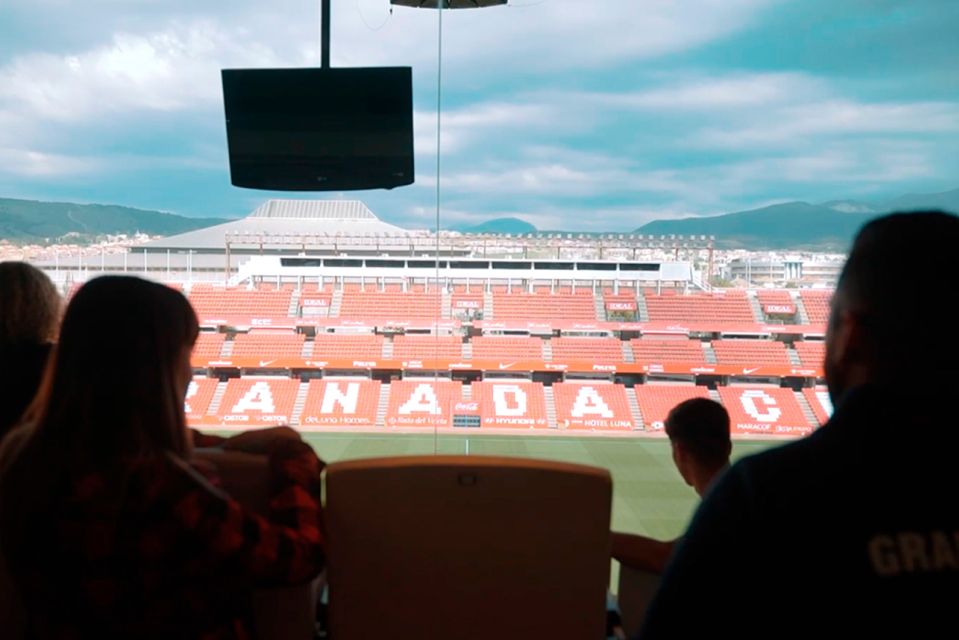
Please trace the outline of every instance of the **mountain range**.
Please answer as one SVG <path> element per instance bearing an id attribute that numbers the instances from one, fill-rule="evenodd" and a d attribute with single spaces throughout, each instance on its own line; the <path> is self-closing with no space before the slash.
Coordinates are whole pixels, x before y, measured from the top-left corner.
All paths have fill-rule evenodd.
<path id="1" fill-rule="evenodd" d="M 959 214 L 959 188 L 950 191 L 927 194 L 908 194 L 884 201 L 834 200 L 817 204 L 802 202 L 785 202 L 750 210 L 714 215 L 652 221 L 635 229 L 634 233 L 657 235 L 715 235 L 717 248 L 734 249 L 766 250 L 785 249 L 790 250 L 845 251 L 859 227 L 870 218 L 892 211 L 907 211 L 925 209 L 940 209 Z M 537 231 L 536 227 L 517 218 L 497 218 L 472 227 L 459 227 L 459 231 L 479 233 L 531 233 Z"/>
<path id="2" fill-rule="evenodd" d="M 959 214 L 959 188 L 949 191 L 927 194 L 907 194 L 886 201 L 870 202 L 848 199 L 812 204 L 804 202 L 785 202 L 750 210 L 714 215 L 652 221 L 635 229 L 635 233 L 658 235 L 713 235 L 718 248 L 845 251 L 859 227 L 868 219 L 886 212 L 936 208 Z M 171 235 L 224 223 L 228 219 L 183 217 L 175 214 L 113 205 L 81 204 L 0 198 L 0 238 L 16 242 L 42 242 L 67 241 L 75 243 L 90 242 L 106 235 L 144 233 L 150 235 Z M 478 225 L 453 227 L 456 231 L 478 233 L 534 233 L 538 231 L 534 225 L 515 217 L 491 219 Z M 594 233 L 609 231 L 597 228 Z"/>
<path id="3" fill-rule="evenodd" d="M 17 242 L 35 242 L 40 243 L 61 241 L 75 243 L 91 242 L 102 236 L 109 235 L 143 233 L 149 235 L 170 235 L 223 223 L 227 219 L 211 218 L 191 218 L 163 212 L 139 209 L 115 205 L 81 204 L 0 198 L 0 238 Z"/>

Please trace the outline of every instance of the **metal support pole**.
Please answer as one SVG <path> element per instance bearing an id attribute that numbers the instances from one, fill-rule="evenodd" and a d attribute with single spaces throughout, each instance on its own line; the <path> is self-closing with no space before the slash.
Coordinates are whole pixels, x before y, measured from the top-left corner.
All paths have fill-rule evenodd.
<path id="1" fill-rule="evenodd" d="M 321 64 L 322 68 L 326 69 L 330 68 L 330 0 L 321 0 Z"/>

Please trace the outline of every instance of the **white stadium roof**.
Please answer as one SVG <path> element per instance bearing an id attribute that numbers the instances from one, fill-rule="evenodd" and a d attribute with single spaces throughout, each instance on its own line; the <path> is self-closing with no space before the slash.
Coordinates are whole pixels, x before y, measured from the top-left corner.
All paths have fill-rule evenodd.
<path id="1" fill-rule="evenodd" d="M 263 203 L 247 217 L 222 224 L 151 241 L 136 248 L 152 250 L 224 250 L 227 234 L 262 234 L 275 235 L 334 234 L 407 236 L 416 233 L 381 221 L 363 202 L 356 200 L 295 200 L 273 199 Z"/>

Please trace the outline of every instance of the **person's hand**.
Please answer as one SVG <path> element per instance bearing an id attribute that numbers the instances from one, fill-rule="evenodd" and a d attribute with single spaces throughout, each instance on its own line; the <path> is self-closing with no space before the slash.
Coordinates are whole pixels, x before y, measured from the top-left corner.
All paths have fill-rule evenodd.
<path id="1" fill-rule="evenodd" d="M 221 445 L 223 449 L 253 454 L 267 454 L 277 440 L 301 440 L 300 434 L 288 426 L 281 426 L 243 432 L 226 439 Z"/>

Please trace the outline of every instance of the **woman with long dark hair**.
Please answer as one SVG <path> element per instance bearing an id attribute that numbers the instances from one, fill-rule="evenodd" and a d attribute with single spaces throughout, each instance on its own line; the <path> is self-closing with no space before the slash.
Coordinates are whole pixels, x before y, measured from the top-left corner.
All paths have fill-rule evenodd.
<path id="1" fill-rule="evenodd" d="M 34 637 L 232 638 L 252 635 L 251 598 L 253 585 L 303 583 L 318 574 L 324 562 L 320 525 L 320 459 L 288 428 L 226 440 L 227 446 L 269 454 L 271 475 L 271 512 L 268 520 L 248 512 L 212 486 L 189 465 L 193 437 L 185 425 L 184 398 L 192 375 L 189 357 L 199 330 L 195 314 L 183 295 L 167 287 L 133 277 L 107 276 L 91 280 L 78 291 L 67 309 L 51 365 L 28 417 L 30 424 L 11 434 L 0 455 L 0 547 L 26 613 L 28 633 Z"/>

